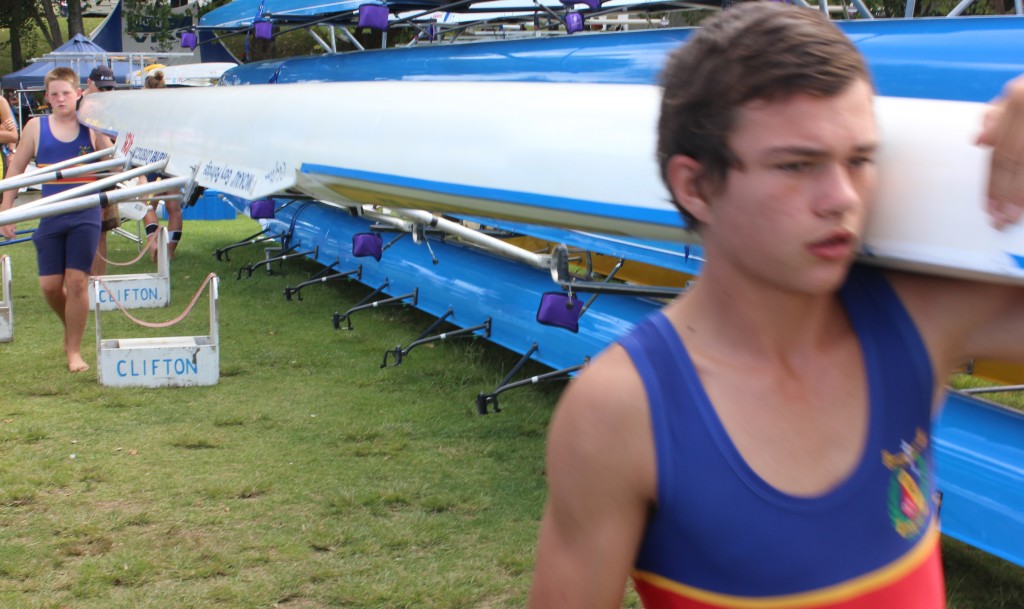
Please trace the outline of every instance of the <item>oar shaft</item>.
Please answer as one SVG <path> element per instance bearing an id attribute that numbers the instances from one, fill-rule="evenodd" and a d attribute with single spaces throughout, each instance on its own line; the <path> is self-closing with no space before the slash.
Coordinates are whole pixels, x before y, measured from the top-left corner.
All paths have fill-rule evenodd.
<path id="1" fill-rule="evenodd" d="M 83 163 L 89 163 L 108 156 L 114 152 L 114 147 L 104 149 L 48 165 L 45 167 L 36 169 L 21 175 L 27 176 L 66 168 Z"/>
<path id="2" fill-rule="evenodd" d="M 166 164 L 166 159 L 131 169 L 116 175 L 104 178 L 45 197 L 33 202 L 24 204 L 18 207 L 29 209 L 75 198 L 112 188 L 119 182 L 161 170 Z M 170 185 L 163 190 L 171 190 Z M 164 180 L 155 184 L 169 182 Z"/>
<path id="3" fill-rule="evenodd" d="M 107 205 L 132 200 L 139 197 L 170 188 L 180 187 L 186 184 L 189 179 L 184 177 L 177 177 L 130 188 L 119 189 L 77 197 L 44 205 L 30 207 L 26 205 L 0 212 L 0 225 L 5 225 L 77 211 L 100 205 Z"/>
<path id="4" fill-rule="evenodd" d="M 75 177 L 118 167 L 123 167 L 125 163 L 124 159 L 113 159 L 64 169 L 53 170 L 50 166 L 43 171 L 36 171 L 29 174 L 22 174 L 8 179 L 0 180 L 0 191 L 12 190 L 28 186 L 36 185 L 64 178 Z"/>

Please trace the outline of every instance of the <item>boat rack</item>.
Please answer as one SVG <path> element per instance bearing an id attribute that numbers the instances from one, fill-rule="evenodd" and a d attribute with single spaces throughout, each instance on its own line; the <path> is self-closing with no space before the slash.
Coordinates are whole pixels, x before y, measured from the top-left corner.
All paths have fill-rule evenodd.
<path id="1" fill-rule="evenodd" d="M 381 294 L 389 285 L 387 278 L 384 283 L 357 303 L 343 314 L 335 312 L 332 318 L 333 327 L 337 330 L 341 329 L 341 322 L 345 321 L 347 325 L 346 330 L 352 330 L 351 315 L 359 311 L 376 308 L 383 306 L 402 304 L 407 303 L 416 306 L 418 299 L 418 288 L 404 295 L 373 301 L 372 299 Z"/>
<path id="2" fill-rule="evenodd" d="M 358 265 L 356 268 L 349 271 L 332 272 L 340 263 L 340 258 L 329 265 L 324 267 L 307 280 L 294 287 L 286 286 L 284 290 L 285 299 L 291 302 L 293 294 L 297 296 L 299 301 L 303 300 L 301 293 L 302 288 L 310 286 L 326 284 L 328 282 L 343 279 L 354 279 L 358 280 L 362 278 L 362 265 Z"/>
<path id="3" fill-rule="evenodd" d="M 483 330 L 483 337 L 490 338 L 492 320 L 489 316 L 482 324 L 458 329 L 450 332 L 444 332 L 430 336 L 430 333 L 435 331 L 450 317 L 454 314 L 454 310 L 450 307 L 444 314 L 436 319 L 407 347 L 398 346 L 394 349 L 385 351 L 381 368 L 388 367 L 389 355 L 393 356 L 392 368 L 402 364 L 404 358 L 416 347 L 422 345 L 458 337 L 478 338 L 477 332 Z"/>
<path id="4" fill-rule="evenodd" d="M 0 258 L 0 293 L 0 343 L 11 342 L 13 339 L 13 308 L 11 294 L 11 287 L 12 277 L 10 257 L 3 254 Z"/>
<path id="5" fill-rule="evenodd" d="M 176 320 L 159 324 L 145 324 L 150 327 L 164 327 L 175 324 L 190 311 L 204 288 L 209 293 L 209 335 L 192 336 L 104 339 L 102 333 L 100 307 L 94 307 L 99 381 L 102 386 L 129 387 L 207 386 L 219 382 L 219 321 L 218 317 L 219 283 L 217 276 L 212 273 L 197 293 L 183 315 Z M 92 290 L 98 293 L 102 282 L 95 281 Z M 137 323 L 144 323 L 131 317 L 126 311 L 122 311 Z"/>
<path id="6" fill-rule="evenodd" d="M 119 306 L 124 309 L 159 308 L 168 306 L 171 298 L 171 281 L 169 268 L 168 243 L 168 232 L 166 227 L 161 227 L 158 232 L 155 244 L 157 255 L 157 271 L 153 273 L 138 273 L 105 275 L 91 278 L 92 282 L 101 282 L 97 290 L 89 289 L 90 309 L 96 308 L 98 302 L 100 310 L 113 310 Z M 113 295 L 107 291 L 108 287 L 114 291 Z"/>
<path id="7" fill-rule="evenodd" d="M 492 406 L 495 413 L 501 412 L 499 405 L 498 396 L 506 391 L 549 381 L 567 381 L 571 379 L 573 374 L 586 366 L 591 358 L 586 357 L 581 364 L 515 381 L 513 379 L 538 350 L 538 346 L 535 341 L 531 347 L 521 358 L 492 392 L 480 392 L 476 398 L 476 402 L 478 414 L 483 415 L 489 414 L 488 405 Z"/>

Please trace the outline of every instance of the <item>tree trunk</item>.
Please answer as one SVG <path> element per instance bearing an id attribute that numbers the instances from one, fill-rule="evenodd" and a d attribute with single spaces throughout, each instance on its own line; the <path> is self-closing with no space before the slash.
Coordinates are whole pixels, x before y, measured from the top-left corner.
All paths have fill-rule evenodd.
<path id="1" fill-rule="evenodd" d="M 20 37 L 21 32 L 20 28 L 11 27 L 9 31 L 10 36 L 9 39 L 10 53 L 12 64 L 12 71 L 16 71 L 21 69 L 27 65 L 23 54 Z"/>
<path id="2" fill-rule="evenodd" d="M 68 38 L 72 39 L 76 34 L 87 35 L 84 29 L 82 4 L 81 0 L 67 0 L 68 12 L 67 22 L 68 24 Z"/>
<path id="3" fill-rule="evenodd" d="M 38 4 L 41 4 L 43 15 L 45 18 L 45 23 L 37 17 L 37 23 L 51 49 L 55 49 L 63 44 L 63 38 L 58 19 L 54 11 L 53 5 L 50 0 L 43 0 Z"/>

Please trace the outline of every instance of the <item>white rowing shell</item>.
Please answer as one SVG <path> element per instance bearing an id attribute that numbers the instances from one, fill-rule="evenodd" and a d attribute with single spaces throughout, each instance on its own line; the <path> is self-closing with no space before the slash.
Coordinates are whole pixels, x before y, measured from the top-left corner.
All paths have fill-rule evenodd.
<path id="1" fill-rule="evenodd" d="M 83 124 L 118 134 L 118 153 L 132 154 L 137 165 L 168 156 L 168 174 L 196 176 L 198 184 L 253 200 L 291 189 L 343 205 L 370 204 L 468 214 L 638 237 L 675 240 L 688 238 L 660 180 L 654 153 L 660 89 L 647 85 L 395 81 L 218 87 L 206 89 L 117 92 L 86 97 L 79 115 Z M 884 145 L 878 161 L 882 170 L 880 192 L 865 241 L 865 257 L 882 265 L 976 279 L 1024 282 L 1024 225 L 999 232 L 989 225 L 983 206 L 988 153 L 972 144 L 981 123 L 983 104 L 879 97 L 876 104 Z"/>

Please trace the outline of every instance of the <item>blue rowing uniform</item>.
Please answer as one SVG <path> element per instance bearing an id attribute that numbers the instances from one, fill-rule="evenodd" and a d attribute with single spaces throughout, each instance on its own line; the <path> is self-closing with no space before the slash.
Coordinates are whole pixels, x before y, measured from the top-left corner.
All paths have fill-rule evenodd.
<path id="1" fill-rule="evenodd" d="M 645 607 L 683 609 L 937 609 L 945 606 L 930 439 L 933 377 L 929 357 L 914 323 L 883 275 L 875 270 L 855 265 L 839 296 L 861 345 L 869 387 L 869 426 L 866 449 L 854 472 L 836 488 L 813 499 L 783 494 L 759 477 L 741 457 L 718 418 L 684 346 L 669 320 L 660 312 L 645 320 L 621 342 L 637 368 L 646 389 L 656 453 L 657 505 L 650 517 L 632 575 Z"/>
<path id="2" fill-rule="evenodd" d="M 98 245 L 102 212 L 100 206 L 87 209 L 43 218 L 32 237 L 37 251 L 37 259 L 40 276 L 63 274 L 68 267 L 88 273 Z M 40 132 L 36 153 L 36 164 L 40 168 L 93 152 L 93 147 L 89 130 L 80 126 L 76 138 L 70 142 L 59 141 L 51 132 L 48 117 L 40 117 Z M 81 176 L 56 180 L 42 184 L 42 196 L 46 197 L 94 180 L 95 176 Z"/>

